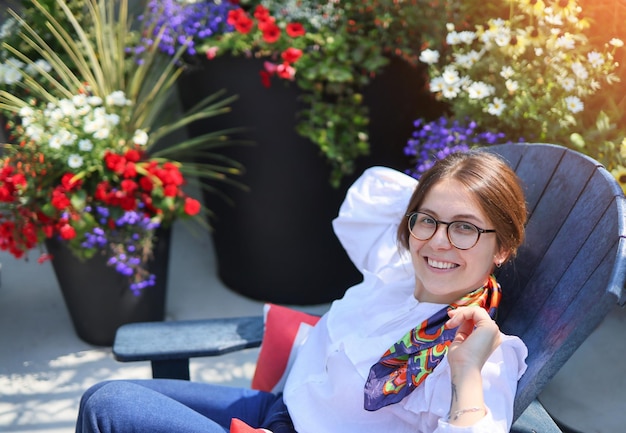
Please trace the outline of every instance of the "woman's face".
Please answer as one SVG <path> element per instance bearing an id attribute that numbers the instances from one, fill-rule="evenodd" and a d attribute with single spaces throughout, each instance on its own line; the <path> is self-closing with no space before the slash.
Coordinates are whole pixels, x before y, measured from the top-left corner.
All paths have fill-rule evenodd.
<path id="1" fill-rule="evenodd" d="M 409 236 L 409 248 L 416 277 L 415 298 L 422 302 L 449 304 L 457 300 L 464 295 L 484 285 L 495 264 L 506 260 L 506 254 L 498 250 L 495 233 L 482 233 L 476 245 L 468 250 L 459 250 L 449 242 L 446 231 L 447 225 L 441 224 L 430 240 L 421 241 Z M 452 179 L 442 179 L 430 189 L 418 211 L 426 213 L 441 221 L 464 221 L 469 222 L 483 229 L 493 229 L 491 222 L 478 205 L 475 199 L 459 181 Z"/>

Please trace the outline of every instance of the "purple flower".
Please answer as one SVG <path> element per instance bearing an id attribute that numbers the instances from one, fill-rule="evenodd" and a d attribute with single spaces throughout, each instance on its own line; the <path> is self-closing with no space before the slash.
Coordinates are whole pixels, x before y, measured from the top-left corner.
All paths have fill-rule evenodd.
<path id="1" fill-rule="evenodd" d="M 145 37 L 140 46 L 132 48 L 138 58 L 141 53 L 155 42 L 151 38 L 161 34 L 159 45 L 159 50 L 169 55 L 174 55 L 181 46 L 187 45 L 186 52 L 190 55 L 196 55 L 195 44 L 196 40 L 200 40 L 210 37 L 215 34 L 225 33 L 234 31 L 233 27 L 227 24 L 228 12 L 238 7 L 227 1 L 213 2 L 182 3 L 175 0 L 149 0 L 148 5 L 148 12 L 140 18 L 147 27 L 153 26 L 153 34 Z"/>
<path id="2" fill-rule="evenodd" d="M 425 124 L 424 119 L 419 119 L 414 122 L 415 130 L 404 149 L 405 155 L 409 156 L 414 166 L 405 172 L 419 180 L 422 174 L 433 166 L 436 161 L 456 152 L 468 151 L 473 146 L 501 143 L 505 141 L 505 134 L 501 132 L 479 132 L 477 123 L 468 119 L 463 123 L 455 119 L 449 119 L 444 116 Z"/>

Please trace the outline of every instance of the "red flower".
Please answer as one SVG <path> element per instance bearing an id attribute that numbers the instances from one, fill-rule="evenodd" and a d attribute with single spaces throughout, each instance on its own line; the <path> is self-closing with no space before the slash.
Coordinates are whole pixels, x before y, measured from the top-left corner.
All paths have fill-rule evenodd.
<path id="1" fill-rule="evenodd" d="M 38 261 L 39 264 L 41 264 L 47 261 L 52 259 L 53 257 L 52 255 L 47 253 L 42 253 L 44 254 L 41 254 L 37 261 Z"/>
<path id="2" fill-rule="evenodd" d="M 10 202 L 14 201 L 13 193 L 13 189 L 8 186 L 5 184 L 0 186 L 0 202 Z"/>
<path id="3" fill-rule="evenodd" d="M 120 207 L 124 210 L 127 211 L 131 211 L 136 210 L 137 205 L 137 201 L 133 196 L 129 196 L 125 195 L 124 196 L 120 198 L 119 203 Z"/>
<path id="4" fill-rule="evenodd" d="M 96 200 L 98 200 L 106 202 L 108 197 L 108 192 L 110 188 L 108 182 L 104 181 L 97 184 L 94 196 Z"/>
<path id="5" fill-rule="evenodd" d="M 136 162 L 140 160 L 142 156 L 142 152 L 138 150 L 134 149 L 129 149 L 124 155 L 127 161 Z"/>
<path id="6" fill-rule="evenodd" d="M 126 162 L 125 158 L 120 155 L 115 154 L 108 151 L 105 153 L 104 160 L 106 165 L 108 169 L 118 174 L 122 174 L 125 168 Z"/>
<path id="7" fill-rule="evenodd" d="M 73 239 L 76 235 L 76 231 L 73 227 L 66 223 L 59 228 L 59 233 L 64 240 L 69 240 Z"/>
<path id="8" fill-rule="evenodd" d="M 296 62 L 302 55 L 302 50 L 295 48 L 291 47 L 287 49 L 281 54 L 282 59 L 286 62 L 290 64 L 292 64 Z"/>
<path id="9" fill-rule="evenodd" d="M 227 23 L 235 27 L 236 31 L 240 33 L 247 34 L 252 30 L 254 23 L 252 19 L 251 20 L 243 9 L 238 9 L 229 11 Z"/>
<path id="10" fill-rule="evenodd" d="M 263 39 L 268 43 L 275 43 L 280 37 L 281 32 L 279 27 L 273 22 L 268 22 L 261 28 L 263 35 Z"/>
<path id="11" fill-rule="evenodd" d="M 264 5 L 258 4 L 260 5 L 257 5 L 253 14 L 256 19 L 260 21 L 264 21 L 268 19 L 272 19 L 268 9 L 263 6 Z"/>
<path id="12" fill-rule="evenodd" d="M 136 166 L 134 162 L 128 162 L 124 168 L 124 169 L 122 174 L 124 178 L 133 178 L 137 175 Z"/>
<path id="13" fill-rule="evenodd" d="M 52 193 L 51 203 L 56 209 L 63 210 L 70 206 L 71 202 L 64 192 L 62 191 L 62 187 L 57 187 Z"/>
<path id="14" fill-rule="evenodd" d="M 259 73 L 261 77 L 261 82 L 264 87 L 269 88 L 271 87 L 271 79 L 270 81 L 271 75 L 266 71 L 263 70 L 259 72 Z"/>
<path id="15" fill-rule="evenodd" d="M 170 162 L 165 162 L 163 165 L 162 175 L 160 177 L 164 184 L 173 184 L 179 186 L 184 183 L 184 179 L 182 175 L 179 170 L 178 166 Z"/>
<path id="16" fill-rule="evenodd" d="M 285 62 L 285 63 L 281 64 L 277 66 L 277 75 L 281 78 L 291 80 L 293 80 L 295 76 L 295 70 L 292 66 Z"/>
<path id="17" fill-rule="evenodd" d="M 68 191 L 79 188 L 82 184 L 82 180 L 74 180 L 75 174 L 71 173 L 67 173 L 62 176 L 61 183 L 63 187 L 64 188 Z"/>
<path id="18" fill-rule="evenodd" d="M 121 182 L 121 186 L 122 190 L 128 194 L 132 194 L 138 189 L 138 185 L 135 181 L 128 179 L 126 179 Z"/>
<path id="19" fill-rule="evenodd" d="M 209 47 L 206 52 L 206 55 L 207 59 L 211 60 L 215 58 L 217 56 L 218 48 L 219 47 Z"/>
<path id="20" fill-rule="evenodd" d="M 147 176 L 144 176 L 139 179 L 139 184 L 142 189 L 147 192 L 149 192 L 153 190 L 154 184 L 152 180 Z"/>
<path id="21" fill-rule="evenodd" d="M 27 185 L 27 182 L 25 177 L 24 174 L 20 173 L 16 173 L 16 174 L 12 176 L 12 178 L 6 180 L 13 182 L 11 183 L 16 186 L 23 186 Z"/>
<path id="22" fill-rule="evenodd" d="M 304 36 L 306 32 L 302 24 L 298 23 L 288 23 L 286 27 L 286 31 L 289 36 L 293 38 L 299 37 L 300 36 Z"/>
<path id="23" fill-rule="evenodd" d="M 184 210 L 186 214 L 192 216 L 197 214 L 200 210 L 201 206 L 199 202 L 199 201 L 189 197 L 186 197 L 185 200 L 184 206 Z"/>
<path id="24" fill-rule="evenodd" d="M 169 184 L 164 186 L 163 191 L 165 196 L 168 197 L 176 197 L 178 193 L 178 187 L 172 184 Z"/>

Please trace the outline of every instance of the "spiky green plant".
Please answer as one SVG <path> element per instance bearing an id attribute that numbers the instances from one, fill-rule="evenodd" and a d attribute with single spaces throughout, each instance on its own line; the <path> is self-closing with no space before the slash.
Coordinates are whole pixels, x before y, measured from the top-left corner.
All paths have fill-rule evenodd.
<path id="1" fill-rule="evenodd" d="M 181 169 L 184 174 L 238 184 L 231 178 L 243 171 L 239 163 L 220 154 L 218 149 L 234 143 L 227 138 L 233 130 L 216 131 L 169 145 L 154 147 L 160 140 L 194 122 L 228 112 L 235 97 L 226 97 L 221 93 L 210 95 L 186 113 L 173 118 L 169 112 L 175 83 L 182 71 L 181 57 L 185 49 L 184 45 L 173 57 L 161 55 L 156 48 L 162 35 L 158 35 L 150 44 L 144 44 L 145 51 L 138 55 L 127 52 L 130 41 L 139 39 L 142 34 L 152 34 L 151 29 L 134 30 L 128 0 L 85 0 L 81 20 L 77 19 L 77 13 L 70 8 L 67 0 L 55 0 L 62 13 L 61 17 L 54 16 L 42 0 L 31 0 L 34 7 L 44 18 L 43 22 L 56 45 L 63 48 L 57 52 L 40 36 L 38 31 L 15 12 L 8 11 L 20 26 L 21 45 L 29 48 L 21 50 L 6 42 L 1 45 L 3 49 L 38 72 L 47 84 L 41 85 L 40 79 L 25 74 L 17 85 L 27 90 L 28 97 L 18 97 L 5 90 L 0 90 L 0 109 L 11 117 L 33 102 L 32 98 L 43 104 L 71 97 L 82 91 L 87 84 L 90 94 L 103 98 L 115 91 L 123 91 L 132 102 L 131 114 L 124 120 L 125 129 L 131 134 L 137 130 L 147 131 L 149 138 L 146 148 L 152 157 L 186 162 Z M 52 67 L 49 73 L 36 62 L 42 58 Z M 71 23 L 71 30 L 62 23 Z"/>

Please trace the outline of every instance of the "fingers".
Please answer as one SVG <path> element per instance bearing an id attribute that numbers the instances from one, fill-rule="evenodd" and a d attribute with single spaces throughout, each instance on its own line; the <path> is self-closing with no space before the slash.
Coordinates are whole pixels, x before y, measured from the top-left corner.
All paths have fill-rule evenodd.
<path id="1" fill-rule="evenodd" d="M 449 311 L 448 314 L 450 318 L 446 324 L 446 328 L 455 328 L 464 325 L 473 327 L 488 326 L 496 325 L 495 323 L 484 309 L 479 307 L 461 307 Z"/>

